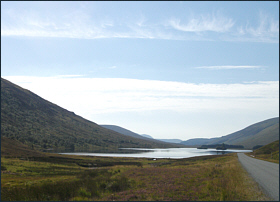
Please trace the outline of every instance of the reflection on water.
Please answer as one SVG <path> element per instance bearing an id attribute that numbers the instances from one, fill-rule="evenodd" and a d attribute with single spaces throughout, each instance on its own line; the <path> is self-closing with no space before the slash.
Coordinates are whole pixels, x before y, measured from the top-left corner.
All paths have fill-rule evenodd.
<path id="1" fill-rule="evenodd" d="M 252 150 L 221 150 L 211 149 L 203 150 L 205 149 L 187 148 L 176 148 L 160 149 L 138 148 L 121 148 L 118 153 L 84 153 L 86 152 L 61 153 L 59 154 L 78 155 L 92 156 L 113 157 L 129 157 L 150 158 L 174 158 L 172 159 L 186 158 L 198 156 L 211 155 L 221 155 L 229 153 L 238 152 L 252 152 Z"/>

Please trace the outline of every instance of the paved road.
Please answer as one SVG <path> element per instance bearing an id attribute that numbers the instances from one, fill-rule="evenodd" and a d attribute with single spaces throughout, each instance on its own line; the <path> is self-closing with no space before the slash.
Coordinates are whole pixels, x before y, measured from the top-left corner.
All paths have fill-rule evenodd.
<path id="1" fill-rule="evenodd" d="M 243 153 L 238 153 L 238 157 L 240 162 L 242 165 L 247 171 L 264 190 L 268 196 L 277 201 L 279 201 L 279 164 L 269 162 L 256 159 L 249 157 Z"/>

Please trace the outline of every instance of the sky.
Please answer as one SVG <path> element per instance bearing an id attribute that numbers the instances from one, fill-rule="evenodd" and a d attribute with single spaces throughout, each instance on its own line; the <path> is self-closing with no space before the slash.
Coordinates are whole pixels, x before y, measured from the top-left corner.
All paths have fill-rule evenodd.
<path id="1" fill-rule="evenodd" d="M 139 134 L 147 134 L 158 139 L 177 139 L 186 140 L 194 138 L 210 138 L 224 136 L 242 129 L 250 125 L 270 118 L 279 117 L 279 1 L 223 1 L 207 1 L 119 2 L 71 1 L 51 2 L 39 1 L 21 2 L 1 1 L 1 77 L 31 91 L 45 99 L 98 124 L 118 125 Z"/>

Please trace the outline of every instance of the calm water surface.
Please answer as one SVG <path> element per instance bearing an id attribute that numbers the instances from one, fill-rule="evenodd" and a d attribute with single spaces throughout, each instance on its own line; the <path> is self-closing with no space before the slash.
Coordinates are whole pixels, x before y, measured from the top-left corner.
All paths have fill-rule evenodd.
<path id="1" fill-rule="evenodd" d="M 169 158 L 176 159 L 193 157 L 197 156 L 214 155 L 221 155 L 227 153 L 240 152 L 244 153 L 245 152 L 252 152 L 252 150 L 229 150 L 229 149 L 224 151 L 213 149 L 207 149 L 185 148 L 175 148 L 159 149 L 137 148 L 123 148 L 120 150 L 128 150 L 126 151 L 133 150 L 134 152 L 132 153 L 85 153 L 81 152 L 71 153 L 61 153 L 59 154 L 74 155 L 94 156 L 111 157 L 129 157 L 150 158 Z M 139 152 L 135 154 L 135 149 L 137 151 Z"/>

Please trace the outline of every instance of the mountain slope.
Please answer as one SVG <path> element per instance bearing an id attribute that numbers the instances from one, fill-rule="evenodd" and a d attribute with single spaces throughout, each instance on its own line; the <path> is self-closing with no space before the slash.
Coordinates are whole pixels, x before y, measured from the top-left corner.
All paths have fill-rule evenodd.
<path id="1" fill-rule="evenodd" d="M 175 143 L 180 144 L 182 141 L 183 140 L 177 139 L 157 139 L 164 142 Z"/>
<path id="2" fill-rule="evenodd" d="M 129 130 L 121 127 L 120 126 L 112 125 L 99 125 L 101 126 L 108 129 L 118 132 L 118 133 L 133 137 L 142 139 L 157 143 L 160 143 L 167 142 L 169 141 L 165 141 L 160 139 L 153 139 L 146 137 L 142 135 L 140 135 Z M 178 142 L 170 141 L 168 142 L 171 143 L 176 143 Z M 175 146 L 177 145 L 172 145 L 173 147 L 177 147 L 179 145 Z"/>
<path id="3" fill-rule="evenodd" d="M 271 143 L 254 150 L 253 152 L 249 153 L 248 154 L 248 155 L 252 155 L 256 158 L 263 160 L 274 162 L 279 164 L 279 140 L 278 140 Z"/>
<path id="4" fill-rule="evenodd" d="M 12 83 L 2 78 L 1 79 L 1 136 L 12 138 L 32 147 L 40 150 L 53 148 L 59 151 L 63 151 L 67 150 L 74 151 L 111 151 L 115 150 L 119 147 L 141 147 L 152 148 L 157 147 L 159 148 L 170 147 L 172 144 L 162 143 L 157 143 L 142 139 L 130 137 L 102 127 L 93 122 L 87 120 L 42 98 L 35 94 Z"/>
<path id="5" fill-rule="evenodd" d="M 147 138 L 154 139 L 152 136 L 145 134 L 139 134 L 142 136 Z"/>
<path id="6" fill-rule="evenodd" d="M 273 141 L 279 140 L 279 123 L 278 123 L 274 125 L 267 128 L 266 128 L 258 133 L 252 137 L 242 141 L 242 144 L 246 146 L 246 145 L 251 148 L 254 146 L 255 146 L 262 143 L 264 145 L 271 143 Z M 238 145 L 238 142 L 237 143 Z"/>
<path id="7" fill-rule="evenodd" d="M 256 123 L 245 128 L 241 130 L 225 136 L 223 136 L 219 138 L 212 138 L 208 139 L 204 138 L 199 138 L 191 139 L 186 141 L 182 141 L 181 144 L 188 145 L 208 145 L 221 144 L 223 143 L 231 145 L 242 145 L 246 148 L 251 149 L 255 146 L 258 145 L 265 145 L 277 140 L 279 140 L 279 117 L 275 118 L 273 118 L 260 122 Z"/>
<path id="8" fill-rule="evenodd" d="M 208 144 L 211 140 L 212 142 L 214 138 L 193 138 L 195 139 L 191 139 L 184 141 L 182 141 L 181 144 L 187 145 L 198 146 Z M 215 139 L 217 139 L 216 137 Z"/>
<path id="9" fill-rule="evenodd" d="M 277 140 L 279 140 L 279 117 L 275 118 L 274 118 L 263 121 L 249 126 L 239 131 L 209 142 L 208 144 L 220 144 L 222 143 L 236 145 L 242 145 L 246 148 L 251 148 L 256 145 L 265 145 Z"/>
<path id="10" fill-rule="evenodd" d="M 1 135 L 1 157 L 5 156 L 12 157 L 28 157 L 33 156 L 31 157 L 45 156 L 45 153 L 41 152 L 38 151 L 28 147 L 28 146 L 23 144 L 20 142 L 16 140 L 10 139 L 6 137 L 2 137 Z"/>
<path id="11" fill-rule="evenodd" d="M 279 154 L 279 140 L 275 141 L 271 143 L 261 147 L 255 150 L 254 149 L 254 153 L 255 155 L 260 154 L 270 154 L 274 152 L 278 152 Z"/>
<path id="12" fill-rule="evenodd" d="M 138 138 L 143 139 L 148 139 L 142 136 L 127 129 L 123 128 L 119 126 L 113 125 L 99 125 L 101 126 L 108 129 L 112 130 L 125 135 Z"/>

